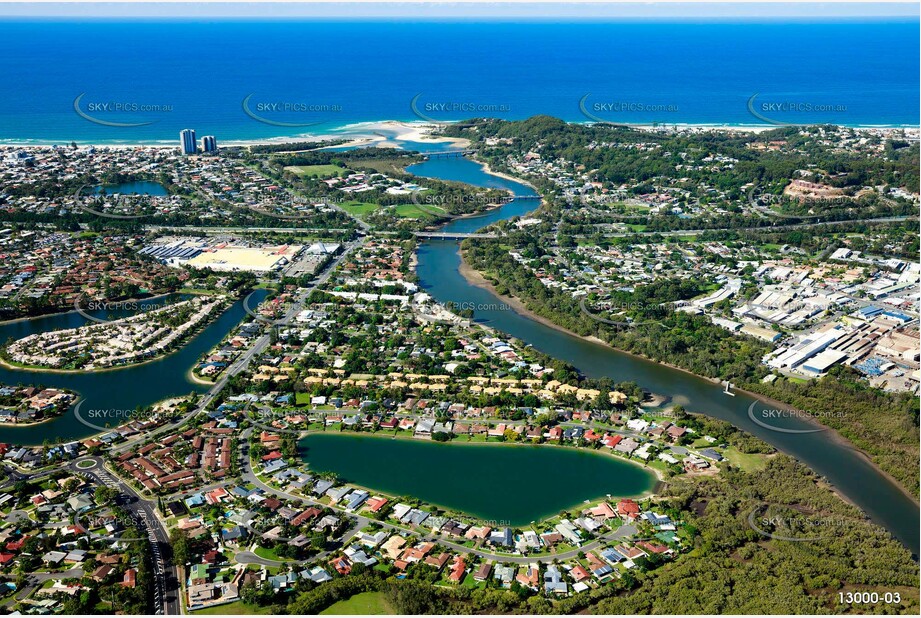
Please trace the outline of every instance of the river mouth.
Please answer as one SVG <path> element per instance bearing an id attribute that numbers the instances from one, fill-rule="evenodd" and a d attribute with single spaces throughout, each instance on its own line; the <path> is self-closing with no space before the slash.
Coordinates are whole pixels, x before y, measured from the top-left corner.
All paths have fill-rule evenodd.
<path id="1" fill-rule="evenodd" d="M 331 433 L 309 435 L 298 442 L 302 458 L 314 472 L 334 472 L 340 480 L 393 496 L 411 496 L 446 510 L 465 514 L 476 525 L 525 526 L 566 511 L 577 517 L 587 501 L 608 498 L 636 498 L 650 494 L 658 483 L 655 474 L 639 465 L 608 455 L 582 449 L 544 445 L 518 445 L 460 441 L 440 443 L 419 439 Z"/>

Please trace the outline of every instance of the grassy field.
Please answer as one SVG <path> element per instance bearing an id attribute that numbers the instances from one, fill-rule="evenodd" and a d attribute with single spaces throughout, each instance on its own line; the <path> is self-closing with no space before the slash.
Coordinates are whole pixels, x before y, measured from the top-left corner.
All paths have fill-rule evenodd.
<path id="1" fill-rule="evenodd" d="M 365 159 L 353 162 L 354 165 L 363 169 L 371 169 L 377 172 L 392 175 L 405 173 L 405 167 L 416 161 L 400 156 L 399 157 L 375 159 Z"/>
<path id="2" fill-rule="evenodd" d="M 302 176 L 316 176 L 326 178 L 341 175 L 348 170 L 331 164 L 323 164 L 319 165 L 291 166 L 286 166 L 283 170 Z"/>
<path id="3" fill-rule="evenodd" d="M 393 211 L 396 216 L 404 218 L 415 219 L 431 217 L 430 215 L 420 209 L 414 204 L 401 204 L 394 207 Z M 431 206 L 427 205 L 426 208 L 436 212 L 440 211 L 444 210 L 436 206 Z"/>
<path id="4" fill-rule="evenodd" d="M 724 450 L 723 455 L 731 464 L 741 469 L 749 472 L 762 469 L 766 466 L 769 459 L 769 455 L 755 453 L 751 454 L 742 453 L 732 446 Z"/>
<path id="5" fill-rule="evenodd" d="M 380 592 L 364 592 L 356 595 L 336 603 L 321 612 L 320 615 L 389 615 L 395 613 L 388 603 L 384 593 Z"/>
<path id="6" fill-rule="evenodd" d="M 374 212 L 378 208 L 377 204 L 357 202 L 344 203 L 340 205 L 342 209 L 352 216 L 355 217 L 361 218 Z"/>

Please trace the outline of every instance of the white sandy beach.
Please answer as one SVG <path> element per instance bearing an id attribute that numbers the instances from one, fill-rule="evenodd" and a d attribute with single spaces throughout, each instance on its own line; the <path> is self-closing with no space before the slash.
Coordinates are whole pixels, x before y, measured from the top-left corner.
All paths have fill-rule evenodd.
<path id="1" fill-rule="evenodd" d="M 317 142 L 347 139 L 346 143 L 337 145 L 336 147 L 355 147 L 362 146 L 399 147 L 398 141 L 426 142 L 451 144 L 461 149 L 469 146 L 469 141 L 464 139 L 431 135 L 438 125 L 421 121 L 411 122 L 391 120 L 354 123 L 323 133 L 314 134 L 306 133 L 296 135 L 242 140 L 222 139 L 218 136 L 218 144 L 225 147 L 295 143 L 313 141 Z M 150 148 L 175 148 L 179 140 L 156 140 L 147 142 L 113 142 L 94 144 L 78 142 L 79 146 L 93 146 L 117 149 L 121 148 L 128 149 L 141 147 Z M 0 146 L 22 148 L 56 145 L 70 145 L 70 139 L 45 142 L 0 142 Z"/>
<path id="2" fill-rule="evenodd" d="M 219 146 L 243 146 L 281 144 L 314 141 L 318 142 L 344 139 L 349 140 L 334 147 L 400 147 L 399 141 L 443 143 L 458 148 L 467 148 L 470 140 L 432 135 L 439 125 L 419 120 L 413 121 L 384 120 L 349 124 L 323 133 L 237 140 L 217 138 Z M 695 132 L 722 131 L 755 134 L 780 128 L 773 125 L 734 125 L 673 123 L 654 125 L 631 125 L 630 128 L 644 131 L 683 130 Z M 176 148 L 179 139 L 130 142 L 77 143 L 80 147 L 92 146 L 110 148 Z M 916 136 L 921 132 L 917 127 L 891 126 L 853 126 L 854 131 L 865 131 L 881 134 L 897 131 Z M 71 144 L 70 139 L 47 141 L 0 141 L 0 147 L 14 147 L 23 148 Z M 592 124 L 589 122 L 572 122 L 572 124 Z"/>

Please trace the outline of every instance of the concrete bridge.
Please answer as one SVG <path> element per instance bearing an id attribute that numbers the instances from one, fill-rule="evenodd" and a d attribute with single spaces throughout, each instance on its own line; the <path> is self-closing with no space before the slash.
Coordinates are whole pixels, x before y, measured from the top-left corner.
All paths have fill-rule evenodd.
<path id="1" fill-rule="evenodd" d="M 445 150 L 447 151 L 425 152 L 420 152 L 421 155 L 428 159 L 433 158 L 447 158 L 464 157 L 475 154 L 475 150 Z"/>
<path id="2" fill-rule="evenodd" d="M 483 239 L 494 239 L 499 238 L 499 234 L 489 233 L 464 233 L 458 232 L 454 233 L 438 232 L 414 232 L 414 235 L 418 238 L 454 240 L 460 240 L 468 238 Z"/>

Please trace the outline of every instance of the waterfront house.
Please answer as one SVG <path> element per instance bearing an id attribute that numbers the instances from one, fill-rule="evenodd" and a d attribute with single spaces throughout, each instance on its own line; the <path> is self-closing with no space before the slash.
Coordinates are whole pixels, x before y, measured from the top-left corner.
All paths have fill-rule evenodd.
<path id="1" fill-rule="evenodd" d="M 581 544 L 582 538 L 575 526 L 568 520 L 563 519 L 555 527 L 556 531 L 569 543 L 577 546 Z"/>
<path id="2" fill-rule="evenodd" d="M 616 511 L 612 508 L 610 504 L 606 502 L 599 503 L 600 504 L 585 511 L 587 513 L 591 516 L 598 519 L 604 520 L 616 517 L 617 515 Z"/>
<path id="3" fill-rule="evenodd" d="M 495 546 L 508 547 L 513 547 L 513 533 L 511 528 L 506 527 L 501 529 L 496 529 L 491 532 L 488 538 L 489 543 Z"/>
<path id="4" fill-rule="evenodd" d="M 432 433 L 436 423 L 435 419 L 426 419 L 419 422 L 415 429 L 415 436 L 430 437 Z"/>
<path id="5" fill-rule="evenodd" d="M 623 499 L 618 502 L 616 509 L 618 516 L 630 522 L 631 522 L 639 516 L 640 512 L 639 505 L 634 500 L 628 499 Z"/>
<path id="6" fill-rule="evenodd" d="M 722 454 L 711 448 L 706 448 L 699 451 L 699 456 L 719 462 L 723 460 Z"/>

